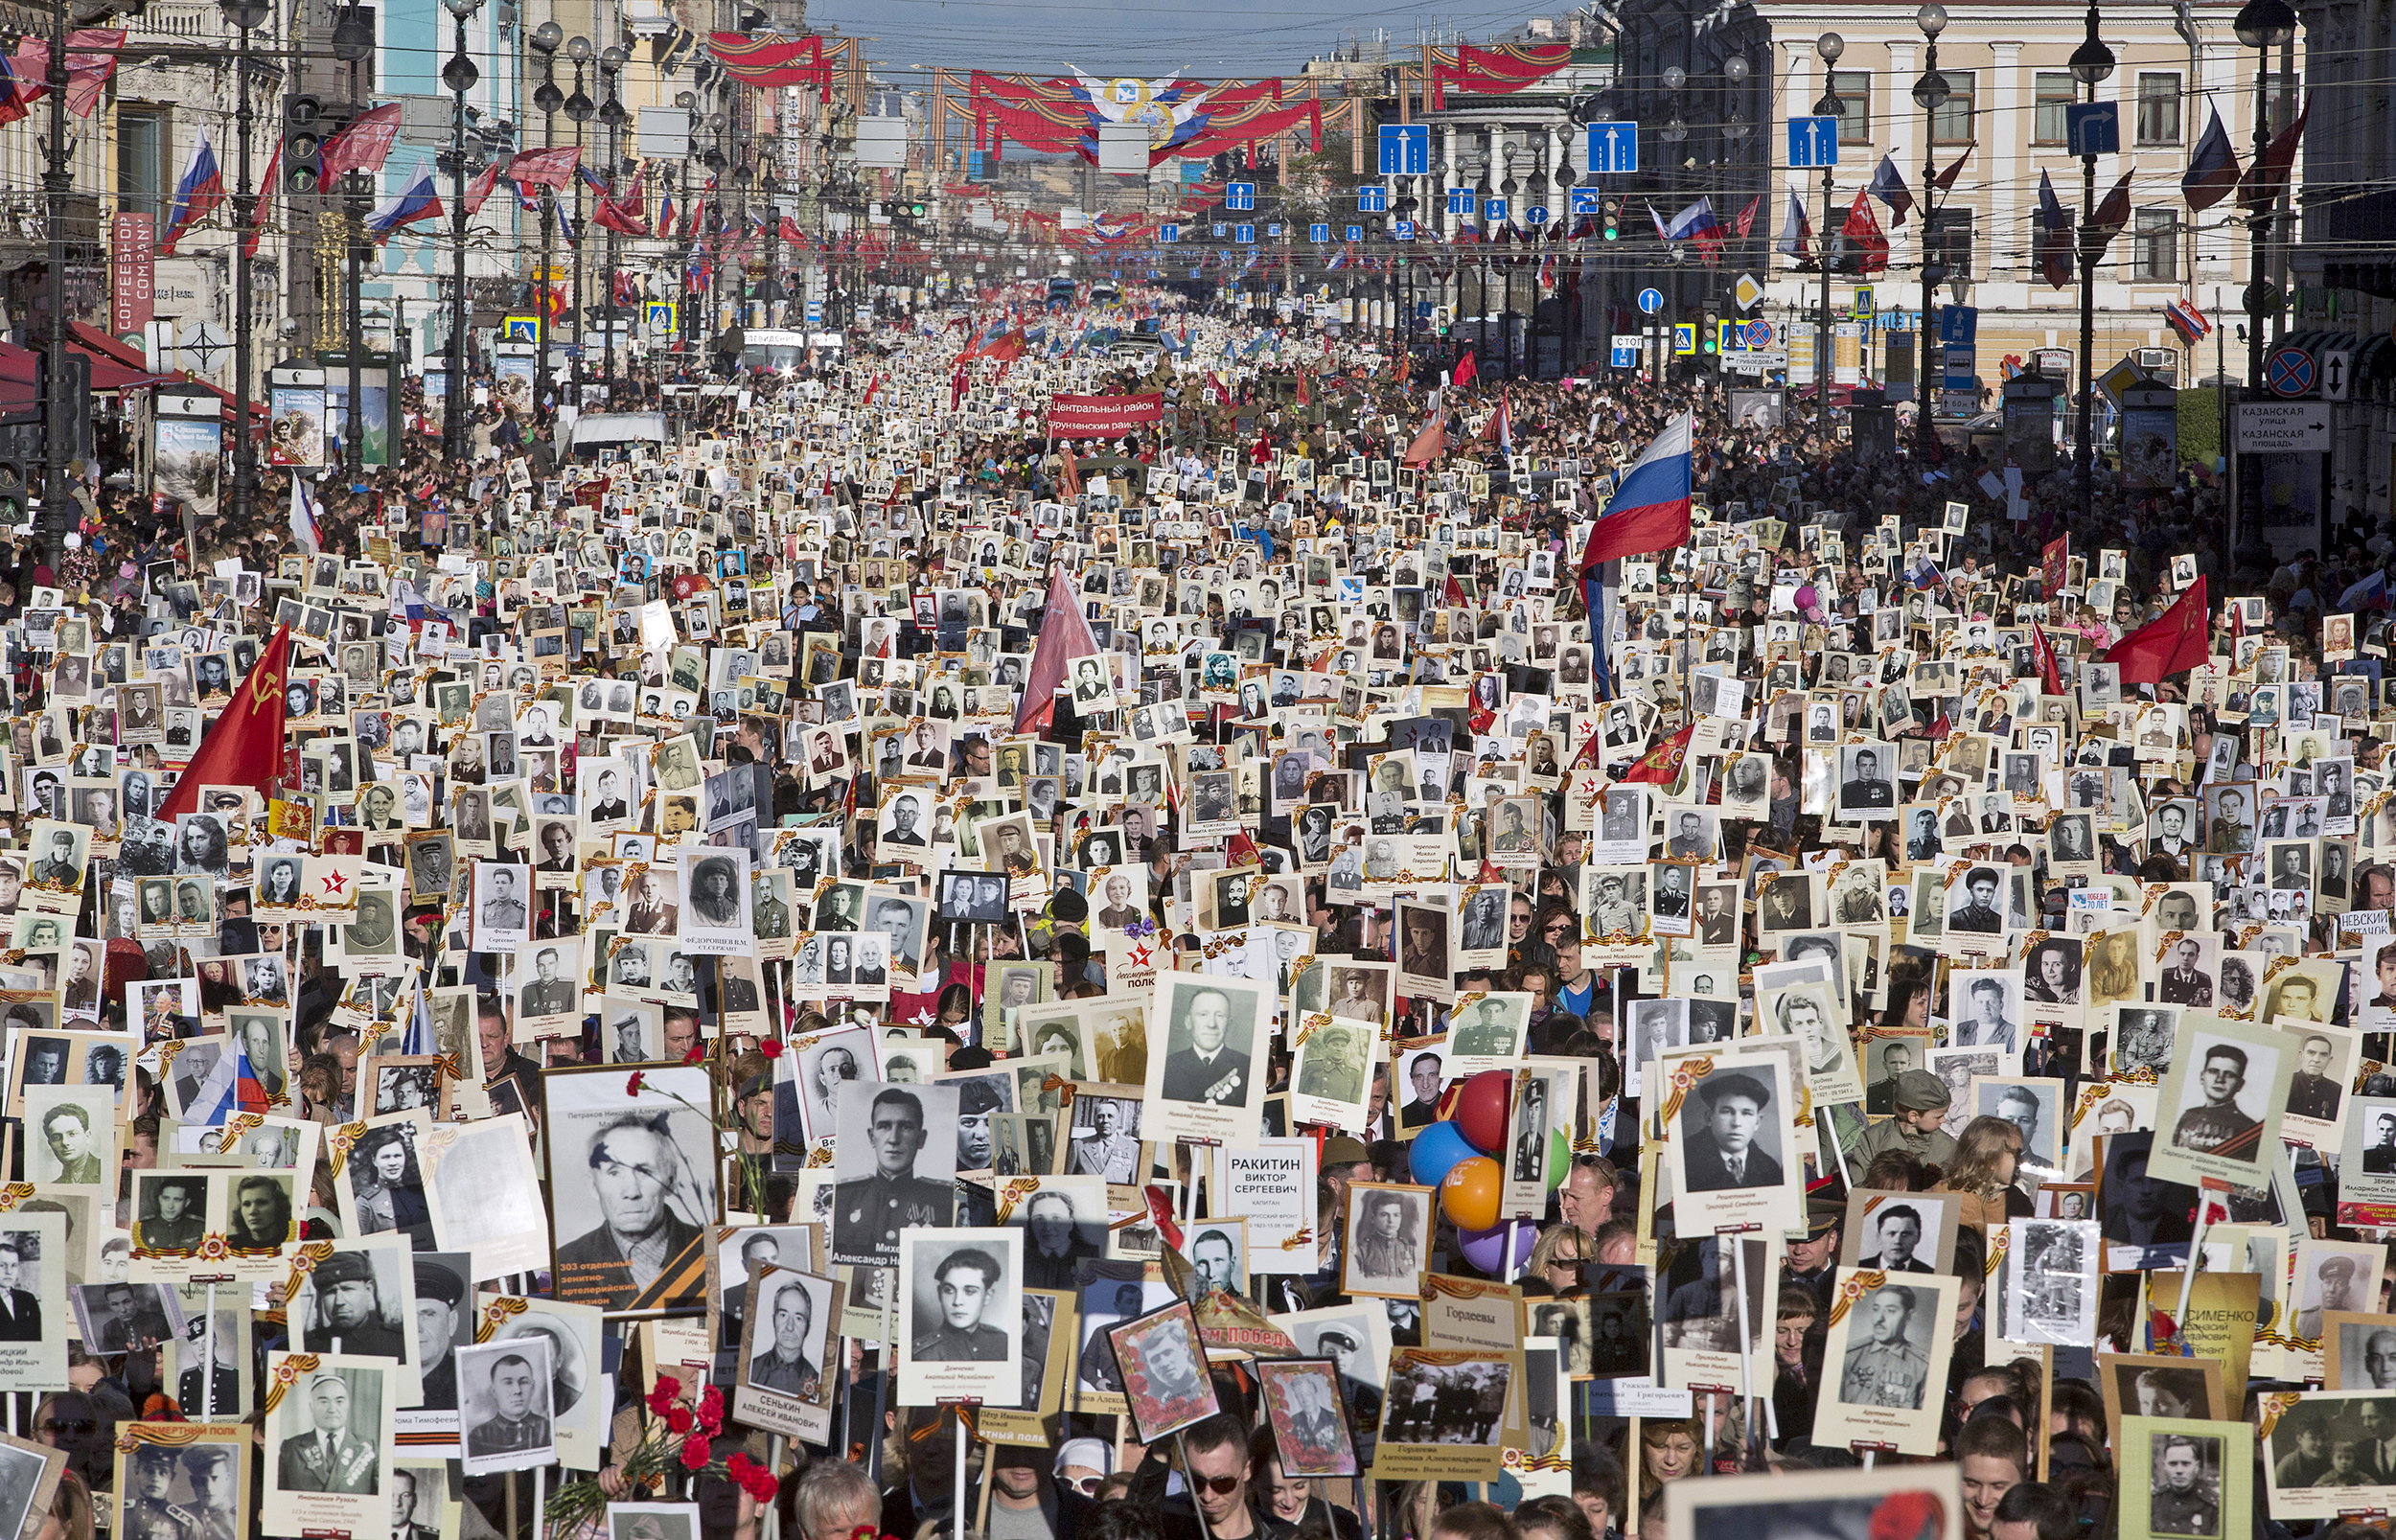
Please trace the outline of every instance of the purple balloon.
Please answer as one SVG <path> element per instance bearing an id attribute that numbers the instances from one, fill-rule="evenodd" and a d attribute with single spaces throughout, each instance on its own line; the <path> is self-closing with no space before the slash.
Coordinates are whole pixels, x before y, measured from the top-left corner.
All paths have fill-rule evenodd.
<path id="1" fill-rule="evenodd" d="M 1486 1230 L 1459 1231 L 1463 1257 L 1479 1272 L 1494 1276 L 1509 1276 L 1527 1262 L 1536 1242 L 1539 1227 L 1531 1221 L 1513 1225 L 1515 1232 L 1514 1254 L 1510 1267 L 1506 1262 L 1506 1239 L 1509 1226 L 1504 1223 Z"/>

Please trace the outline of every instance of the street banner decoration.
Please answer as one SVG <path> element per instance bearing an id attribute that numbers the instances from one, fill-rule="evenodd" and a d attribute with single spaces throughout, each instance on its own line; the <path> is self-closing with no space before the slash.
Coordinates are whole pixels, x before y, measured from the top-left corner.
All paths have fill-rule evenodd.
<path id="1" fill-rule="evenodd" d="M 1051 437 L 1093 437 L 1118 440 L 1138 425 L 1163 421 L 1163 395 L 1155 392 L 1130 395 L 1058 395 L 1051 397 L 1047 428 Z"/>
<path id="2" fill-rule="evenodd" d="M 753 37 L 745 33 L 721 31 L 708 33 L 705 49 L 732 78 L 749 85 L 771 87 L 797 86 L 827 90 L 831 87 L 831 68 L 824 57 L 822 37 L 811 34 L 796 39 L 769 35 Z"/>
<path id="3" fill-rule="evenodd" d="M 1454 64 L 1440 61 L 1440 50 L 1429 50 L 1434 61 L 1430 73 L 1430 103 L 1433 110 L 1443 110 L 1446 91 L 1452 88 L 1468 95 L 1510 95 L 1538 83 L 1571 63 L 1572 49 L 1568 43 L 1534 45 L 1510 45 L 1494 49 L 1460 45 Z"/>

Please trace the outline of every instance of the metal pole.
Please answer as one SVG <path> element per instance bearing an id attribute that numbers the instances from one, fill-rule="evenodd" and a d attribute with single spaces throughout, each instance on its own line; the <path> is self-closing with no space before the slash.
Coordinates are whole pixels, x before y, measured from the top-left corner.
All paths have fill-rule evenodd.
<path id="1" fill-rule="evenodd" d="M 63 561 L 65 534 L 73 527 L 67 468 L 74 415 L 68 359 L 66 201 L 74 179 L 67 160 L 66 125 L 68 11 L 64 0 L 53 0 L 50 53 L 45 77 L 50 105 L 46 165 L 43 176 L 48 229 L 47 280 L 49 370 L 44 438 L 45 469 L 41 529 L 47 560 L 55 573 Z"/>
<path id="2" fill-rule="evenodd" d="M 541 263 L 536 286 L 536 306 L 540 320 L 540 365 L 534 400 L 534 418 L 538 422 L 542 392 L 553 390 L 550 347 L 555 321 L 550 312 L 550 286 L 553 267 L 553 238 L 558 189 L 550 186 L 542 202 L 541 236 Z M 554 110 L 543 111 L 544 149 L 554 148 Z M 544 60 L 544 80 L 553 76 L 554 65 L 553 58 Z"/>
<path id="3" fill-rule="evenodd" d="M 1821 452 L 1828 456 L 1831 438 L 1831 414 L 1830 385 L 1833 370 L 1832 356 L 1831 284 L 1832 270 L 1831 220 L 1832 216 L 1833 170 L 1826 165 L 1822 176 L 1823 222 L 1817 240 L 1820 273 L 1819 350 L 1814 373 L 1817 395 L 1816 425 Z"/>
<path id="4" fill-rule="evenodd" d="M 251 135 L 255 118 L 248 88 L 252 38 L 250 28 L 241 28 L 236 66 L 237 101 L 236 116 L 238 181 L 234 201 L 236 232 L 235 250 L 236 325 L 233 404 L 235 420 L 233 506 L 237 519 L 245 522 L 254 502 L 256 471 L 255 448 L 250 430 L 250 386 L 254 323 L 249 243 L 256 201 L 250 160 Z"/>
<path id="5" fill-rule="evenodd" d="M 347 276 L 345 356 L 348 368 L 348 395 L 344 431 L 344 467 L 355 479 L 364 474 L 362 390 L 362 225 L 359 215 L 364 176 L 358 172 L 346 172 L 343 218 Z"/>
<path id="6" fill-rule="evenodd" d="M 609 399 L 609 406 L 612 408 L 615 372 L 616 322 L 616 275 L 620 270 L 618 237 L 611 218 L 607 238 L 609 274 L 606 286 L 603 378 Z M 611 124 L 609 127 L 610 151 L 607 181 L 611 192 L 620 163 L 620 125 Z M 611 83 L 611 100 L 615 87 Z"/>
<path id="7" fill-rule="evenodd" d="M 1926 463 L 1935 452 L 1933 379 L 1934 285 L 1933 274 L 1934 198 L 1936 190 L 1935 137 L 1936 103 L 1925 109 L 1921 235 L 1922 249 L 1922 303 L 1919 322 L 1920 367 L 1917 384 L 1919 457 Z M 1937 47 L 1934 35 L 1925 45 L 1925 79 L 1937 74 Z"/>
<path id="8" fill-rule="evenodd" d="M 445 403 L 443 435 L 446 464 L 453 468 L 467 464 L 471 438 L 465 418 L 465 404 L 470 396 L 466 384 L 466 335 L 469 319 L 467 262 L 470 218 L 467 207 L 466 93 L 472 81 L 462 81 L 455 93 L 452 138 L 454 196 L 450 212 L 453 237 L 453 284 L 450 334 L 448 349 L 448 398 Z M 456 55 L 461 60 L 467 57 L 467 17 L 461 13 L 455 17 Z"/>
<path id="9" fill-rule="evenodd" d="M 571 310 L 576 348 L 570 361 L 572 404 L 580 411 L 587 342 L 583 256 L 589 230 L 582 209 L 582 184 L 579 174 L 568 184 L 575 203 Z M 580 108 L 573 112 L 578 172 L 585 142 L 585 118 Z M 578 61 L 575 67 L 575 97 L 580 100 L 584 93 L 584 65 Z"/>
<path id="10" fill-rule="evenodd" d="M 2250 216 L 2250 259 L 2246 309 L 2248 315 L 2247 355 L 2247 389 L 2260 392 L 2264 384 L 2263 372 L 2266 284 L 2273 203 L 2266 201 Z M 2249 166 L 2260 167 L 2269 149 L 2269 52 L 2268 38 L 2258 48 L 2252 158 Z"/>
<path id="11" fill-rule="evenodd" d="M 2078 514 L 2085 529 L 2093 512 L 2093 294 L 2097 255 L 2094 225 L 2096 156 L 2083 145 L 2083 206 L 2079 238 L 2080 259 L 2080 317 L 2079 399 L 2076 423 L 2076 475 Z M 2086 82 L 2086 101 L 2093 104 L 2096 99 L 2096 81 Z"/>

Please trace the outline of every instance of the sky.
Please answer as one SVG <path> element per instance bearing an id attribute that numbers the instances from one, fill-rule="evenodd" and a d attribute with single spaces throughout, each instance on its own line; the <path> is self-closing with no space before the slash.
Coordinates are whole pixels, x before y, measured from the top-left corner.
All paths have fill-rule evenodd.
<path id="1" fill-rule="evenodd" d="M 1388 29 L 1393 52 L 1412 50 L 1418 22 L 1479 40 L 1541 12 L 1520 7 L 1433 14 L 1367 7 L 1350 0 L 1149 0 L 1128 6 L 1104 0 L 809 0 L 809 25 L 873 39 L 866 49 L 878 76 L 903 88 L 928 84 L 931 66 L 1048 76 L 1067 74 L 1069 64 L 1098 78 L 1124 76 L 1246 80 L 1298 72 L 1309 57 L 1328 55 L 1353 33 L 1369 42 L 1375 28 Z"/>

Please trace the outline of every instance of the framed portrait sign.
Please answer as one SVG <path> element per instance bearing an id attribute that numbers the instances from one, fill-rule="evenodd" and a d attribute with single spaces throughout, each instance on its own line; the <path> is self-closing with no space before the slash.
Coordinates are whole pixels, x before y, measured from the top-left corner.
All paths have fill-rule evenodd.
<path id="1" fill-rule="evenodd" d="M 1679 1226 L 1697 1233 L 1750 1223 L 1782 1234 L 1803 1224 L 1796 1179 L 1800 1168 L 1789 1138 L 1790 1072 L 1787 1058 L 1764 1053 L 1693 1051 L 1672 1059 L 1660 1113 L 1668 1126 Z"/>
<path id="2" fill-rule="evenodd" d="M 250 1429 L 239 1422 L 126 1423 L 119 1425 L 115 1453 L 115 1534 L 128 1540 L 147 1540 L 150 1535 L 203 1532 L 242 1540 L 248 1523 Z M 0 1454 L 0 1494 L 15 1493 L 15 1473 L 7 1471 L 15 1441 L 10 1440 L 7 1454 Z M 188 1520 L 190 1528 L 158 1529 L 156 1517 L 178 1509 Z M 0 1495 L 0 1527 L 22 1523 L 24 1515 L 14 1512 L 7 1495 Z M 56 1471 L 64 1471 L 66 1452 L 41 1450 L 56 1457 Z M 22 1529 L 5 1529 L 12 1537 Z"/>
<path id="3" fill-rule="evenodd" d="M 2180 1540 L 2184 1537 L 2216 1536 L 2246 1528 L 2251 1510 L 2254 1427 L 2240 1421 L 2135 1415 L 2123 1418 L 2113 1445 L 2119 1463 L 2119 1496 L 2115 1504 L 2119 1540 Z"/>
<path id="4" fill-rule="evenodd" d="M 733 1416 L 769 1431 L 819 1443 L 829 1432 L 837 1374 L 823 1371 L 843 1348 L 839 1323 L 844 1283 L 837 1277 L 763 1263 L 754 1270 L 744 1290 L 745 1305 L 739 1316 Z"/>
<path id="5" fill-rule="evenodd" d="M 1350 1184 L 1348 1195 L 1342 1255 L 1342 1292 L 1352 1297 L 1417 1300 L 1433 1233 L 1435 1189 L 1424 1186 L 1359 1182 Z"/>
<path id="6" fill-rule="evenodd" d="M 1523 1367 L 1522 1353 L 1409 1347 L 1393 1348 L 1371 1473 L 1373 1480 L 1494 1481 L 1502 1465 L 1504 1424 Z"/>
<path id="7" fill-rule="evenodd" d="M 270 1352 L 265 1408 L 266 1436 L 262 1522 L 266 1532 L 291 1534 L 316 1529 L 360 1534 L 387 1525 L 392 1502 L 383 1485 L 394 1460 L 393 1398 L 385 1383 L 388 1362 L 312 1353 Z"/>
<path id="8" fill-rule="evenodd" d="M 1273 1430 L 1282 1470 L 1289 1476 L 1315 1479 L 1353 1478 L 1362 1475 L 1362 1463 L 1348 1415 L 1337 1365 L 1329 1359 L 1260 1360 L 1256 1365 L 1266 1420 Z"/>
<path id="9" fill-rule="evenodd" d="M 926 1407 L 946 1400 L 968 1399 L 996 1406 L 1013 1406 L 1021 1397 L 1023 1230 L 1019 1229 L 933 1229 L 912 1227 L 899 1232 L 900 1275 L 908 1286 L 898 1305 L 898 1405 Z"/>
<path id="10" fill-rule="evenodd" d="M 1210 1141 L 1233 1148 L 1252 1145 L 1259 1134 L 1263 1089 L 1264 1035 L 1273 1017 L 1271 993 L 1266 983 L 1225 976 L 1174 973 L 1159 977 L 1150 1007 L 1150 1048 L 1144 1091 L 1150 1138 Z"/>
<path id="11" fill-rule="evenodd" d="M 2156 1178 L 2192 1185 L 2210 1179 L 2247 1188 L 2269 1185 L 2272 1158 L 2281 1147 L 2277 1128 L 2298 1061 L 2299 1039 L 2287 1032 L 2193 1012 L 2182 1017 L 2159 1092 L 2151 1170 Z"/>
<path id="12" fill-rule="evenodd" d="M 1177 1300 L 1150 1314 L 1106 1328 L 1120 1368 L 1127 1406 L 1140 1441 L 1153 1444 L 1216 1414 L 1220 1406 L 1209 1372 L 1207 1356 L 1191 1306 L 1186 1300 Z"/>
<path id="13" fill-rule="evenodd" d="M 1738 1475 L 1676 1483 L 1667 1509 L 1666 1540 L 1724 1540 L 1728 1536 L 1772 1534 L 1799 1527 L 1810 1533 L 1868 1533 L 1877 1516 L 1895 1501 L 1902 1511 L 1919 1511 L 1929 1516 L 1914 1540 L 1963 1540 L 1966 1530 L 1959 1467 L 1952 1464 L 1888 1464 L 1867 1470 L 1788 1471 Z"/>
<path id="14" fill-rule="evenodd" d="M 1938 1433 L 1934 1387 L 1945 1387 L 1954 1336 L 1951 1328 L 1960 1282 L 1951 1276 L 1926 1276 L 1841 1268 L 1831 1302 L 1822 1394 L 1817 1413 L 1817 1439 L 1833 1447 L 1859 1444 L 1903 1454 L 1935 1454 Z"/>
<path id="15" fill-rule="evenodd" d="M 2396 1414 L 2396 1395 L 2370 1390 L 2266 1392 L 2258 1428 L 2265 1444 L 2263 1461 L 2271 1517 L 2283 1520 L 2334 1520 L 2347 1510 L 2396 1507 L 2396 1483 L 2373 1457 L 2370 1430 Z"/>
<path id="16" fill-rule="evenodd" d="M 2176 1354 L 2103 1353 L 2096 1354 L 2097 1377 L 2108 1418 L 2108 1443 L 2121 1449 L 2126 1418 L 2141 1416 L 2176 1419 L 2216 1420 L 2236 1410 L 2226 1406 L 2221 1364 L 2217 1360 L 2182 1357 Z"/>
<path id="17" fill-rule="evenodd" d="M 708 1072 L 703 1067 L 672 1067 L 645 1071 L 642 1090 L 628 1097 L 625 1072 L 611 1066 L 559 1069 L 544 1076 L 548 1112 L 543 1130 L 551 1235 L 559 1298 L 619 1314 L 701 1309 L 704 1303 L 704 1236 L 716 1214 L 715 1130 L 696 1108 L 711 1105 Z M 632 1257 L 654 1252 L 664 1259 L 638 1278 Z"/>

